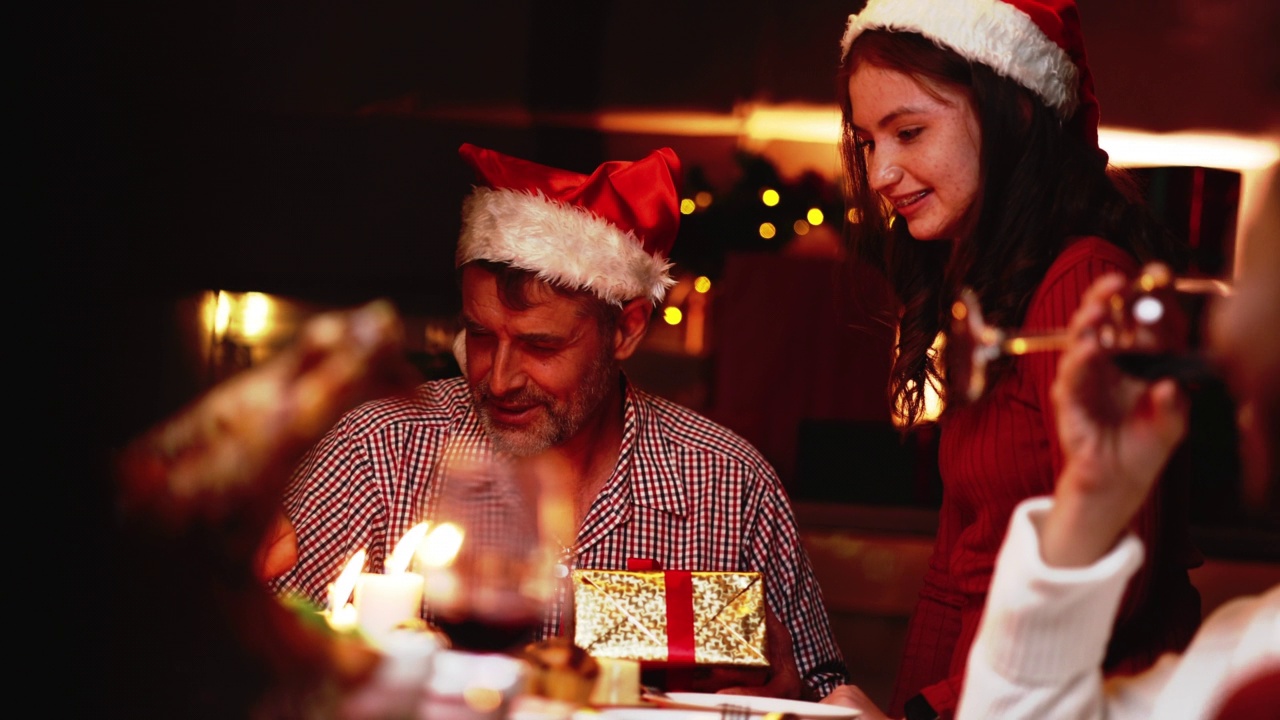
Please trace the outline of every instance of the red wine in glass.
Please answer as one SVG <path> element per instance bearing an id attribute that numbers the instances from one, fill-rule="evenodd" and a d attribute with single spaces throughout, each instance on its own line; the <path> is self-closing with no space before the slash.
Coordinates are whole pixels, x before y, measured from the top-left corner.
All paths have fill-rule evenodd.
<path id="1" fill-rule="evenodd" d="M 1223 280 L 1208 278 L 1175 278 L 1166 265 L 1151 263 L 1124 290 L 1112 298 L 1110 318 L 1100 332 L 1100 342 L 1112 350 L 1112 361 L 1126 373 L 1149 380 L 1170 376 L 1186 384 L 1218 376 L 1212 361 L 1202 352 L 1198 324 L 1192 320 L 1203 312 L 1205 298 L 1230 296 L 1232 287 Z M 966 288 L 952 307 L 952 319 L 945 352 L 949 397 L 958 402 L 975 401 L 985 392 L 988 364 L 1000 357 L 1064 349 L 1071 338 L 1065 329 L 1016 333 L 985 324 L 976 294 Z"/>
<path id="2" fill-rule="evenodd" d="M 451 648 L 471 652 L 495 653 L 516 651 L 536 639 L 542 623 L 541 617 L 527 613 L 500 616 L 471 614 L 444 615 L 434 618 L 434 624 L 450 639 Z"/>
<path id="3" fill-rule="evenodd" d="M 533 478 L 520 474 L 506 460 L 482 453 L 449 458 L 431 520 L 435 525 L 418 550 L 425 582 L 424 595 L 428 618 L 448 638 L 453 649 L 479 653 L 512 652 L 535 640 L 551 602 L 555 586 L 552 542 L 543 530 L 540 513 L 542 486 Z M 435 533 L 441 533 L 442 543 L 433 544 Z"/>
<path id="4" fill-rule="evenodd" d="M 1147 380 L 1155 380 L 1168 377 L 1184 383 L 1192 383 L 1218 377 L 1213 363 L 1201 353 L 1182 354 L 1165 352 L 1157 353 L 1131 352 L 1121 352 L 1113 355 L 1111 360 L 1126 374 Z"/>

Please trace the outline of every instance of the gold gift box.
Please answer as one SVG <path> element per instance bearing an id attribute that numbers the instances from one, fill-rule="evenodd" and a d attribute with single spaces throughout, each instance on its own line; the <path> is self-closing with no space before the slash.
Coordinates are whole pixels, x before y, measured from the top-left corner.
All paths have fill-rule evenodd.
<path id="1" fill-rule="evenodd" d="M 635 571 L 580 569 L 572 571 L 575 607 L 575 643 L 595 657 L 629 659 L 652 664 L 694 664 L 767 667 L 764 586 L 762 574 L 755 572 Z"/>

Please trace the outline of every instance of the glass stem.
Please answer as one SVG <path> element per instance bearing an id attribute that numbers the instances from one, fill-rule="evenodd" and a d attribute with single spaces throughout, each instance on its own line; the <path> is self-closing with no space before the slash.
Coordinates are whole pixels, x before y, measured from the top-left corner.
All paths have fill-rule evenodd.
<path id="1" fill-rule="evenodd" d="M 1001 353 L 1008 355 L 1022 355 L 1030 353 L 1061 350 L 1067 347 L 1071 336 L 1065 331 L 1041 333 L 1031 333 L 1009 336 L 1001 340 L 999 347 Z"/>

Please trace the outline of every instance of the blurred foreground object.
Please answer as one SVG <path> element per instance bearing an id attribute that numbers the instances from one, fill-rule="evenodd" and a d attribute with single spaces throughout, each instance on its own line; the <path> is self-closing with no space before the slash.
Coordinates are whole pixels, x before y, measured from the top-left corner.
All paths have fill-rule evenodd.
<path id="1" fill-rule="evenodd" d="M 519 656 L 530 664 L 527 692 L 540 697 L 567 702 L 576 707 L 587 705 L 591 700 L 593 691 L 600 676 L 602 663 L 566 637 L 560 636 L 547 638 L 529 644 L 522 649 Z"/>
<path id="2" fill-rule="evenodd" d="M 104 651 L 108 715 L 136 717 L 330 717 L 339 697 L 369 677 L 378 663 L 378 655 L 355 637 L 331 633 L 322 623 L 307 623 L 268 592 L 259 576 L 278 539 L 292 535 L 279 512 L 281 492 L 298 457 L 349 408 L 368 399 L 406 391 L 421 380 L 405 355 L 400 320 L 391 305 L 378 301 L 354 310 L 320 314 L 306 323 L 294 344 L 265 364 L 237 374 L 127 445 L 116 463 L 117 514 L 111 531 L 112 550 Z"/>
<path id="3" fill-rule="evenodd" d="M 1101 342 L 1112 354 L 1113 361 L 1127 373 L 1145 379 L 1169 377 L 1188 383 L 1216 377 L 1219 372 L 1202 347 L 1199 316 L 1200 308 L 1191 301 L 1208 297 L 1231 297 L 1231 282 L 1215 278 L 1175 277 L 1167 265 L 1155 261 L 1144 266 L 1142 272 L 1109 300 L 1108 322 L 1099 329 Z M 964 287 L 952 307 L 945 357 L 949 401 L 958 404 L 977 402 L 986 390 L 988 366 L 1002 356 L 1014 356 L 1037 352 L 1062 351 L 1073 340 L 1065 327 L 1021 332 L 986 324 L 979 300 L 974 290 Z"/>

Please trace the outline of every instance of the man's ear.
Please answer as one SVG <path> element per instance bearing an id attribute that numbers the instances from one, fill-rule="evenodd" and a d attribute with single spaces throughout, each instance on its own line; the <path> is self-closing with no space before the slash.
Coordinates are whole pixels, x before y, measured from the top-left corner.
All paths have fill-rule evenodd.
<path id="1" fill-rule="evenodd" d="M 465 328 L 456 334 L 452 344 L 452 351 L 456 361 L 464 376 L 466 373 L 466 337 Z"/>
<path id="2" fill-rule="evenodd" d="M 647 331 L 653 310 L 653 304 L 647 298 L 641 297 L 628 301 L 623 305 L 614 336 L 615 349 L 614 356 L 616 360 L 624 360 L 630 357 L 637 350 Z"/>

